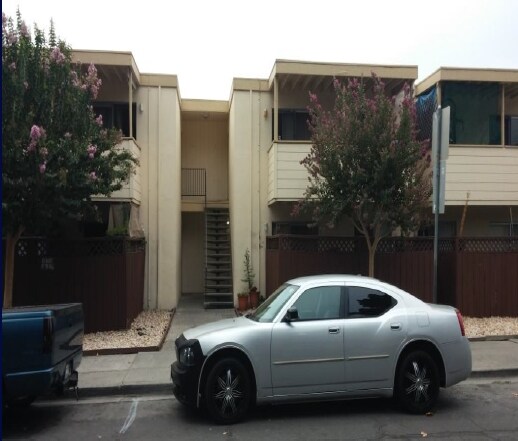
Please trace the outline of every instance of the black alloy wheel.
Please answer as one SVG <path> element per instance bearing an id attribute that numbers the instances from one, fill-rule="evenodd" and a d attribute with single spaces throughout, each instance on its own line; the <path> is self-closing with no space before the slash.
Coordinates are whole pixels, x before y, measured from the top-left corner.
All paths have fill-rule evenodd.
<path id="1" fill-rule="evenodd" d="M 396 378 L 395 393 L 396 397 L 404 409 L 411 413 L 418 414 L 423 414 L 431 411 L 437 400 L 439 392 L 439 377 L 437 364 L 427 352 L 420 350 L 411 352 L 404 357 L 398 370 Z"/>
<path id="2" fill-rule="evenodd" d="M 216 362 L 209 371 L 205 387 L 205 402 L 207 411 L 214 421 L 221 424 L 231 424 L 242 420 L 246 415 L 252 403 L 252 391 L 250 375 L 247 369 L 240 360 L 233 358 L 225 358 Z"/>

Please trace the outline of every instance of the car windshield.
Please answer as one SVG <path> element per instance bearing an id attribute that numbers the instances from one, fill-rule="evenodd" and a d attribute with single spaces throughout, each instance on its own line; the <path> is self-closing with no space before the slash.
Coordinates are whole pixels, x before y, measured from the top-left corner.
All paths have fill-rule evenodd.
<path id="1" fill-rule="evenodd" d="M 247 316 L 249 319 L 260 322 L 272 322 L 282 308 L 291 297 L 300 287 L 296 285 L 284 284 L 273 293 L 257 308 L 255 312 Z"/>

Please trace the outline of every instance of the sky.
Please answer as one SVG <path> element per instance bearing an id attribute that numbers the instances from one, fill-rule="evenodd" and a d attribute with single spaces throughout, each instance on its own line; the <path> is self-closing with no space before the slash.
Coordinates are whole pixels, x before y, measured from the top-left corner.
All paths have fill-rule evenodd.
<path id="1" fill-rule="evenodd" d="M 17 7 L 31 29 L 35 22 L 39 28 L 48 30 L 52 18 L 58 36 L 73 48 L 132 52 L 140 73 L 177 74 L 182 98 L 228 100 L 233 77 L 268 78 L 276 59 L 354 63 L 405 65 L 418 65 L 419 82 L 442 66 L 518 69 L 518 0 L 359 0 L 354 2 L 345 0 L 219 0 L 103 0 L 78 1 L 74 0 L 3 0 L 2 11 L 15 18 Z"/>

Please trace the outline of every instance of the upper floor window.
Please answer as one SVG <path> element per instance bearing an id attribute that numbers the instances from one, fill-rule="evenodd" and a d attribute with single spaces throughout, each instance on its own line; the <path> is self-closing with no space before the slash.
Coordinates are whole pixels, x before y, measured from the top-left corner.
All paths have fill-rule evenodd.
<path id="1" fill-rule="evenodd" d="M 501 144 L 500 106 L 499 102 L 501 93 L 500 85 L 496 83 L 454 82 L 445 81 L 442 86 L 442 108 L 450 106 L 450 144 L 477 145 L 497 145 Z"/>
<path id="2" fill-rule="evenodd" d="M 518 146 L 518 116 L 506 116 L 505 123 L 505 144 L 512 146 Z"/>
<path id="3" fill-rule="evenodd" d="M 100 102 L 96 102 L 92 105 L 95 116 L 102 115 L 103 125 L 106 128 L 115 128 L 121 130 L 123 137 L 130 137 L 129 108 L 128 103 Z M 132 103 L 132 132 L 133 138 L 137 139 L 136 122 L 136 103 Z"/>
<path id="4" fill-rule="evenodd" d="M 309 112 L 304 109 L 278 109 L 278 140 L 309 140 L 311 137 L 308 126 Z M 272 136 L 274 131 L 272 121 Z"/>

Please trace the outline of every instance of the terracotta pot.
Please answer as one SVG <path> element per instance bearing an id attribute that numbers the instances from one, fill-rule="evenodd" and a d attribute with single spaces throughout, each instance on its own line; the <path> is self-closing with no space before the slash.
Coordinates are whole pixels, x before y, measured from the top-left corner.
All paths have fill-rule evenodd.
<path id="1" fill-rule="evenodd" d="M 249 298 L 246 296 L 239 296 L 238 299 L 238 308 L 240 311 L 244 311 L 248 309 L 249 309 Z"/>

